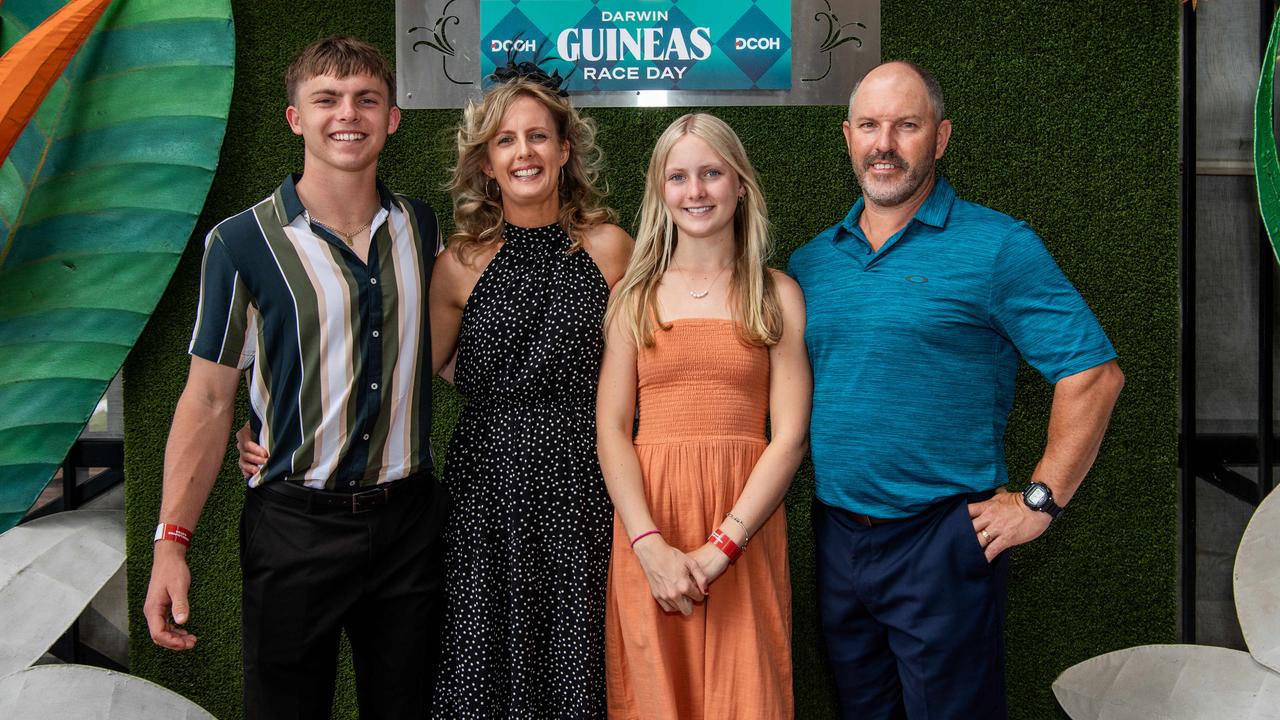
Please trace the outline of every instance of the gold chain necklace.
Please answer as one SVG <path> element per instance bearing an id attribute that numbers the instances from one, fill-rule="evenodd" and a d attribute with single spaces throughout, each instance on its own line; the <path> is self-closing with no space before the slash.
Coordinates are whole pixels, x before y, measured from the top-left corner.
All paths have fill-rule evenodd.
<path id="1" fill-rule="evenodd" d="M 371 220 L 352 232 L 348 233 L 321 221 L 308 214 L 308 217 L 311 222 L 329 231 L 340 238 L 350 247 L 354 247 L 354 238 L 361 233 L 370 227 L 372 221 Z"/>

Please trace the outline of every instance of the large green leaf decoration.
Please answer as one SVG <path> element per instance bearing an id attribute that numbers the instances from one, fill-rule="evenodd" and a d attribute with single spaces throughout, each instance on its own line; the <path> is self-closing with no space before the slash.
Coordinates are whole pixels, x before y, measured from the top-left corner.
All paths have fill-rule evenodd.
<path id="1" fill-rule="evenodd" d="M 1274 128 L 1274 77 L 1280 33 L 1280 14 L 1277 14 L 1273 22 L 1269 43 L 1264 59 L 1256 99 L 1254 137 L 1254 153 L 1255 175 L 1261 213 L 1274 253 L 1280 258 L 1280 165 L 1280 161 L 1277 157 L 1277 143 Z"/>
<path id="2" fill-rule="evenodd" d="M 54 474 L 155 308 L 189 239 L 212 181 L 226 127 L 233 80 L 234 37 L 229 0 L 116 0 L 64 72 L 0 168 L 0 532 L 16 525 Z M 8 0 L 0 6 L 0 49 L 5 50 L 61 6 L 59 0 Z"/>

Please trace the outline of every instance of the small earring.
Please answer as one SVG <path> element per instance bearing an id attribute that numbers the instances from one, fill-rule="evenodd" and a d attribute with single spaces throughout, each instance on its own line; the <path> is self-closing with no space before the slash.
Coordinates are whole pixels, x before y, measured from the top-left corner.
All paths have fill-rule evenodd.
<path id="1" fill-rule="evenodd" d="M 500 188 L 493 177 L 489 177 L 486 183 L 485 187 L 486 197 L 500 198 Z"/>

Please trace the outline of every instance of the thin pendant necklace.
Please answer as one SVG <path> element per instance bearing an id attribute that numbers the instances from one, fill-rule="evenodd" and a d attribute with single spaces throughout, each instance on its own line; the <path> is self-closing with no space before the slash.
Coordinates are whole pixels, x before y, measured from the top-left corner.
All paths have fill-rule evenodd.
<path id="1" fill-rule="evenodd" d="M 370 227 L 372 221 L 367 222 L 356 230 L 348 233 L 315 218 L 308 213 L 308 217 L 309 221 L 329 231 L 335 235 L 341 238 L 348 247 L 353 247 L 355 237 Z"/>
<path id="2" fill-rule="evenodd" d="M 696 290 L 691 287 L 688 288 L 688 294 L 695 299 L 702 299 L 706 297 L 714 287 L 719 278 L 727 268 L 730 265 L 725 265 L 720 270 L 712 279 L 710 283 L 705 290 L 699 291 Z M 680 270 L 680 268 L 675 269 Z"/>

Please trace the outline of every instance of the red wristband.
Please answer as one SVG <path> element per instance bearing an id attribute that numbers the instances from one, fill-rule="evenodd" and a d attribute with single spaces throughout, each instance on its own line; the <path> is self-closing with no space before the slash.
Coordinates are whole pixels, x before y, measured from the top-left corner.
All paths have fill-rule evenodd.
<path id="1" fill-rule="evenodd" d="M 192 531 L 177 525 L 162 522 L 157 525 L 152 543 L 162 540 L 169 540 L 177 542 L 186 547 L 190 546 L 193 535 Z"/>
<path id="2" fill-rule="evenodd" d="M 653 529 L 640 534 L 631 540 L 630 546 L 633 550 L 636 543 L 647 536 L 656 534 L 660 535 L 660 531 L 656 529 Z"/>
<path id="3" fill-rule="evenodd" d="M 718 528 L 712 532 L 707 541 L 720 549 L 729 559 L 731 563 L 736 561 L 742 555 L 742 549 L 738 546 L 736 542 L 721 530 Z"/>

